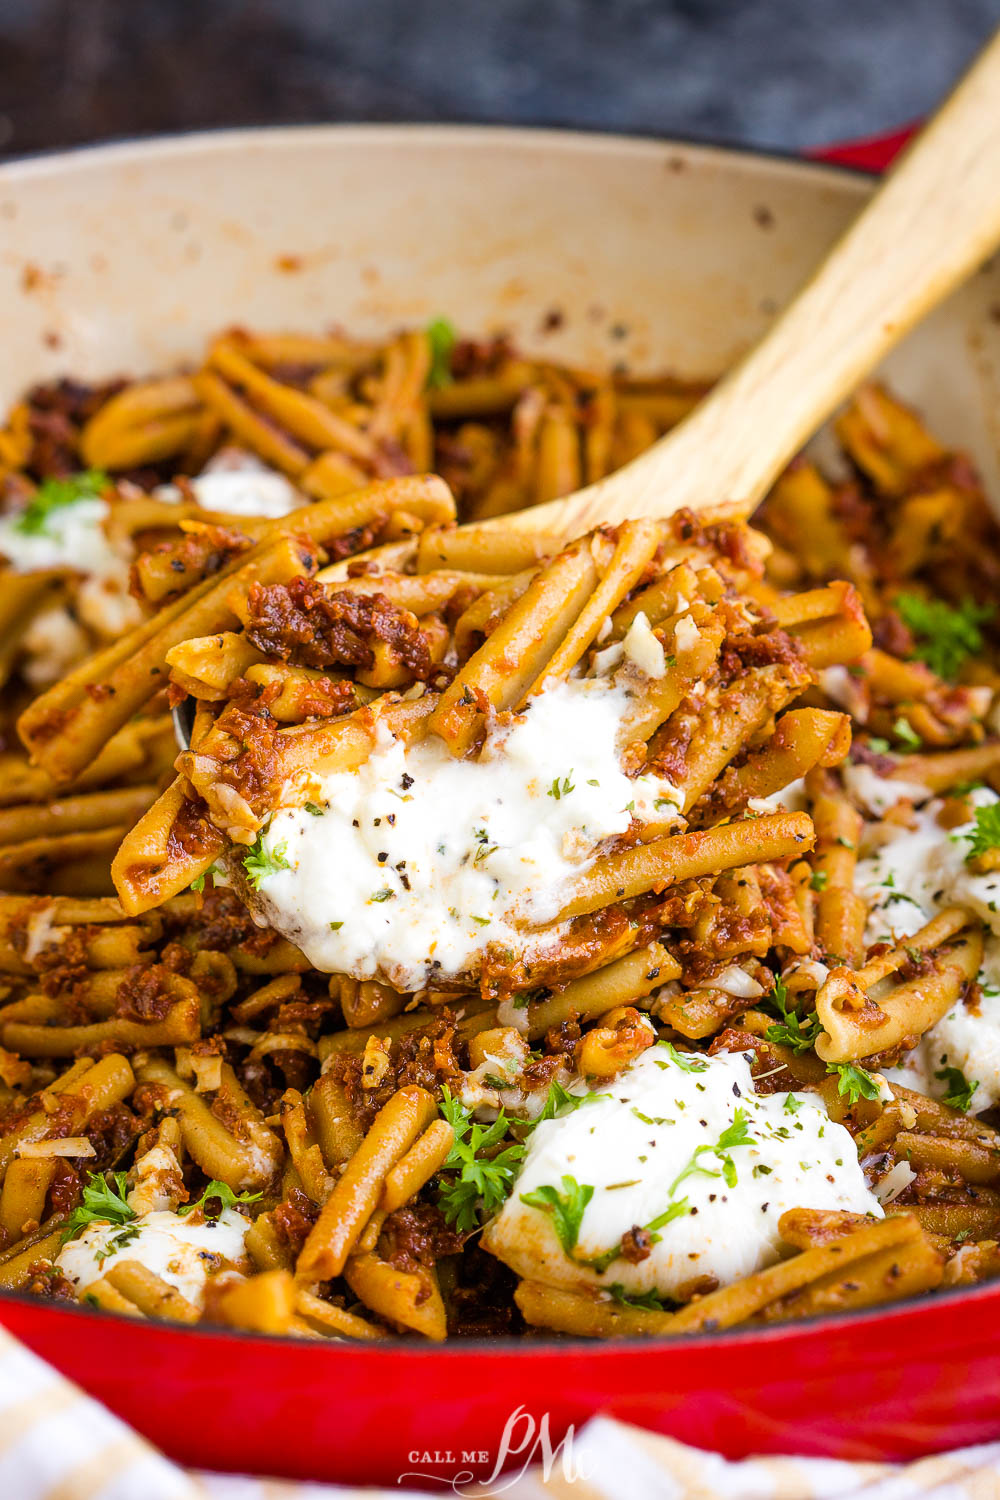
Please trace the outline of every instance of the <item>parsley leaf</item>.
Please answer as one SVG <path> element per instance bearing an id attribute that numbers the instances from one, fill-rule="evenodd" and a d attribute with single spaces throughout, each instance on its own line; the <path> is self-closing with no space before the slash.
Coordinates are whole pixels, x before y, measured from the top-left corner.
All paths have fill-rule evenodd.
<path id="1" fill-rule="evenodd" d="M 110 483 L 108 475 L 100 470 L 89 470 L 64 478 L 52 478 L 45 480 L 32 497 L 25 509 L 13 524 L 13 528 L 24 535 L 38 535 L 46 533 L 48 519 L 53 511 L 85 500 L 99 498 L 100 491 Z"/>
<path id="2" fill-rule="evenodd" d="M 838 1074 L 838 1094 L 847 1097 L 850 1104 L 856 1104 L 861 1097 L 873 1101 L 879 1097 L 880 1083 L 869 1073 L 854 1063 L 828 1064 L 828 1074 Z"/>
<path id="3" fill-rule="evenodd" d="M 572 768 L 570 773 L 560 781 L 559 777 L 555 779 L 546 794 L 558 800 L 572 792 L 576 788 L 569 778 L 572 776 Z"/>
<path id="4" fill-rule="evenodd" d="M 689 1056 L 684 1056 L 678 1052 L 671 1042 L 660 1040 L 656 1045 L 666 1051 L 673 1062 L 686 1073 L 698 1073 L 706 1070 L 708 1065 L 702 1061 L 696 1060 Z"/>
<path id="5" fill-rule="evenodd" d="M 200 1208 L 208 1218 L 218 1218 L 223 1210 L 231 1208 L 238 1203 L 252 1203 L 262 1198 L 262 1192 L 252 1193 L 248 1191 L 237 1195 L 225 1182 L 213 1179 L 208 1184 L 198 1200 L 178 1208 L 177 1213 L 183 1216 Z M 205 1206 L 210 1199 L 218 1199 L 220 1206 L 218 1212 L 213 1213 Z"/>
<path id="6" fill-rule="evenodd" d="M 975 813 L 975 825 L 972 832 L 953 836 L 957 841 L 963 839 L 969 842 L 970 847 L 966 855 L 966 862 L 1000 847 L 1000 801 L 976 808 Z"/>
<path id="7" fill-rule="evenodd" d="M 911 750 L 917 750 L 921 747 L 922 741 L 909 722 L 905 717 L 899 715 L 893 724 L 893 732 L 897 738 L 903 745 Z"/>
<path id="8" fill-rule="evenodd" d="M 263 845 L 264 829 L 244 856 L 243 864 L 248 882 L 255 890 L 259 890 L 263 881 L 281 870 L 293 868 L 287 857 L 287 845 L 283 841 L 268 852 Z"/>
<path id="9" fill-rule="evenodd" d="M 973 1096 L 979 1085 L 975 1079 L 970 1083 L 959 1068 L 945 1067 L 934 1074 L 935 1078 L 946 1083 L 947 1091 L 942 1099 L 943 1103 L 963 1113 L 968 1113 Z"/>
<path id="10" fill-rule="evenodd" d="M 501 1208 L 509 1195 L 525 1150 L 523 1143 L 513 1142 L 496 1151 L 512 1123 L 503 1110 L 492 1124 L 484 1126 L 472 1119 L 470 1114 L 445 1085 L 439 1111 L 455 1131 L 455 1139 L 441 1170 L 443 1174 L 455 1173 L 444 1181 L 439 1193 L 438 1202 L 448 1222 L 464 1233 L 470 1233 Z"/>
<path id="11" fill-rule="evenodd" d="M 224 882 L 225 871 L 217 862 L 213 862 L 211 866 L 193 881 L 189 887 L 193 892 L 204 893 L 207 878 L 211 877 L 213 887 L 217 887 Z"/>
<path id="12" fill-rule="evenodd" d="M 816 870 L 812 872 L 810 879 L 810 886 L 812 890 L 819 892 L 823 891 L 826 887 L 828 883 L 828 875 L 826 871 Z"/>
<path id="13" fill-rule="evenodd" d="M 788 1046 L 796 1053 L 803 1053 L 811 1049 L 823 1029 L 822 1024 L 814 1012 L 802 1017 L 788 1006 L 787 990 L 782 980 L 776 978 L 774 986 L 764 1003 L 769 1004 L 780 1013 L 781 1020 L 767 1029 L 766 1039 L 776 1044 Z"/>
<path id="14" fill-rule="evenodd" d="M 607 1288 L 615 1302 L 623 1306 L 647 1310 L 662 1311 L 667 1310 L 664 1300 L 659 1297 L 655 1291 L 651 1290 L 641 1294 L 628 1294 L 622 1283 L 616 1282 Z"/>
<path id="15" fill-rule="evenodd" d="M 590 1091 L 581 1095 L 572 1093 L 557 1080 L 553 1080 L 541 1112 L 535 1119 L 527 1123 L 528 1134 L 540 1122 L 555 1118 L 560 1115 L 571 1113 L 582 1106 L 611 1096 L 606 1093 Z"/>
<path id="16" fill-rule="evenodd" d="M 995 606 L 988 604 L 980 606 L 968 597 L 955 607 L 937 599 L 926 599 L 916 593 L 902 593 L 895 599 L 895 607 L 914 637 L 913 655 L 922 660 L 939 676 L 948 680 L 954 680 L 968 657 L 982 651 L 983 637 L 979 627 L 995 615 Z"/>
<path id="17" fill-rule="evenodd" d="M 456 341 L 454 326 L 445 318 L 439 316 L 428 325 L 426 332 L 430 348 L 431 363 L 426 383 L 429 389 L 439 389 L 452 383 L 451 359 Z"/>
<path id="18" fill-rule="evenodd" d="M 139 1224 L 128 1224 L 103 1245 L 95 1251 L 95 1259 L 98 1265 L 102 1265 L 106 1259 L 124 1249 L 140 1236 L 141 1230 Z"/>
<path id="19" fill-rule="evenodd" d="M 672 1198 L 679 1185 L 690 1176 L 701 1175 L 712 1177 L 722 1176 L 730 1187 L 736 1186 L 736 1168 L 729 1153 L 737 1147 L 755 1143 L 748 1130 L 746 1110 L 737 1107 L 732 1124 L 726 1128 L 714 1144 L 704 1144 L 696 1148 L 690 1160 L 671 1184 L 668 1195 Z M 714 1154 L 722 1165 L 721 1171 L 701 1166 L 700 1159 L 705 1153 Z M 659 1220 L 645 1226 L 650 1229 L 662 1227 Z M 661 1215 L 662 1222 L 670 1222 Z"/>
<path id="20" fill-rule="evenodd" d="M 63 1243 L 73 1237 L 89 1224 L 95 1222 L 106 1222 L 123 1225 L 138 1217 L 126 1201 L 127 1177 L 126 1172 L 115 1172 L 113 1185 L 108 1183 L 104 1174 L 90 1174 L 89 1181 L 83 1190 L 82 1201 L 73 1211 L 61 1230 Z"/>
<path id="21" fill-rule="evenodd" d="M 594 1193 L 593 1186 L 578 1183 L 571 1175 L 564 1175 L 561 1179 L 562 1193 L 553 1185 L 543 1185 L 526 1194 L 520 1194 L 522 1203 L 552 1214 L 556 1234 L 565 1253 L 571 1255 L 576 1246 L 584 1212 Z"/>

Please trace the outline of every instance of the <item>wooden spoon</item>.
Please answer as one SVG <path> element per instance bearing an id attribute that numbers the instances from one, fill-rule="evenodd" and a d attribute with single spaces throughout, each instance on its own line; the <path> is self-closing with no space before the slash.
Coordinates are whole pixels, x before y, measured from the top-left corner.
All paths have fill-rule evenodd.
<path id="1" fill-rule="evenodd" d="M 907 332 L 988 257 L 1000 242 L 1000 35 L 999 31 L 811 278 L 759 341 L 683 422 L 636 459 L 605 478 L 569 496 L 475 525 L 479 528 L 518 528 L 576 537 L 596 525 L 640 517 L 665 517 L 686 506 L 696 510 L 732 501 L 748 517 L 796 452 Z"/>
<path id="2" fill-rule="evenodd" d="M 682 423 L 624 468 L 569 496 L 469 526 L 477 531 L 519 529 L 572 539 L 596 525 L 641 517 L 663 518 L 686 506 L 697 511 L 727 503 L 727 513 L 749 516 L 794 454 L 905 334 L 1000 244 L 1000 35 L 999 31 L 811 278 L 761 339 Z M 188 699 L 173 714 L 180 746 L 189 746 L 193 707 Z M 361 555 L 398 566 L 408 544 L 396 542 Z M 319 576 L 331 580 L 344 575 L 353 558 L 323 570 Z"/>

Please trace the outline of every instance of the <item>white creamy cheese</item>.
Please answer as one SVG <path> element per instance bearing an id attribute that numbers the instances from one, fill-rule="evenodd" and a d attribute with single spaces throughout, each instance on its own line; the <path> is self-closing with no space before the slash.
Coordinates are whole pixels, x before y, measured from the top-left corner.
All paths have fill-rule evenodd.
<path id="1" fill-rule="evenodd" d="M 918 805 L 928 800 L 932 794 L 926 786 L 920 783 L 889 777 L 880 777 L 871 766 L 861 763 L 845 765 L 842 773 L 845 786 L 849 793 L 875 817 L 882 817 L 902 800 L 907 799 Z"/>
<path id="2" fill-rule="evenodd" d="M 90 643 L 87 635 L 79 623 L 63 605 L 56 604 L 46 607 L 33 616 L 21 639 L 21 646 L 24 658 L 23 674 L 33 687 L 41 689 L 62 678 L 73 665 L 87 655 Z"/>
<path id="3" fill-rule="evenodd" d="M 109 513 L 107 502 L 97 498 L 85 498 L 51 509 L 45 517 L 44 529 L 27 533 L 19 529 L 17 516 L 0 517 L 0 554 L 7 558 L 12 568 L 19 573 L 55 568 L 65 568 L 100 577 L 119 574 L 123 561 L 108 541 L 103 524 Z"/>
<path id="4" fill-rule="evenodd" d="M 808 810 L 809 804 L 804 778 L 797 778 L 782 789 L 765 797 L 749 798 L 749 806 L 752 811 L 763 813 L 771 813 L 784 810 L 793 812 Z"/>
<path id="5" fill-rule="evenodd" d="M 637 666 L 642 673 L 651 678 L 658 678 L 664 675 L 666 668 L 666 658 L 663 646 L 652 630 L 644 613 L 639 611 L 623 640 L 622 645 L 625 658 Z M 694 634 L 697 640 L 697 629 Z"/>
<path id="6" fill-rule="evenodd" d="M 817 1094 L 756 1094 L 745 1054 L 680 1055 L 679 1064 L 666 1046 L 656 1044 L 611 1082 L 597 1084 L 598 1097 L 534 1129 L 521 1171 L 505 1207 L 484 1233 L 484 1245 L 521 1275 L 555 1285 L 620 1285 L 631 1295 L 655 1292 L 680 1299 L 704 1277 L 724 1286 L 777 1260 L 783 1252 L 777 1222 L 789 1207 L 845 1209 L 881 1217 L 882 1210 L 866 1183 L 848 1130 L 830 1120 Z M 632 1227 L 657 1225 L 658 1239 L 647 1258 L 635 1264 L 619 1256 L 602 1268 L 584 1264 L 607 1254 Z M 569 1223 L 579 1231 L 570 1249 L 560 1240 L 558 1220 L 544 1204 L 552 1188 L 570 1205 Z M 581 1217 L 572 1212 L 587 1196 Z"/>
<path id="7" fill-rule="evenodd" d="M 977 875 L 965 861 L 970 846 L 965 836 L 976 826 L 971 822 L 946 830 L 936 820 L 943 804 L 936 798 L 914 813 L 914 828 L 883 828 L 887 841 L 857 864 L 855 887 L 872 905 L 870 942 L 891 932 L 898 936 L 910 936 L 942 907 L 959 904 L 974 912 L 990 928 L 1000 933 L 1000 871 Z M 978 808 L 1000 801 L 994 792 L 980 787 L 969 794 L 969 800 Z"/>
<path id="8" fill-rule="evenodd" d="M 931 1092 L 942 1097 L 947 1091 L 947 1082 L 933 1077 L 947 1066 L 960 1069 L 969 1081 L 978 1083 L 972 1107 L 978 1113 L 1000 1100 L 1000 871 L 977 875 L 965 861 L 970 846 L 964 836 L 972 831 L 974 822 L 944 830 L 936 820 L 942 802 L 936 798 L 914 814 L 915 827 L 886 830 L 888 841 L 856 865 L 856 889 L 872 904 L 866 940 L 909 937 L 945 906 L 960 905 L 975 913 L 988 928 L 982 972 L 983 998 L 977 1012 L 960 1003 L 927 1033 L 907 1068 L 910 1078 L 893 1069 L 892 1078 L 911 1088 L 923 1081 Z M 989 789 L 979 788 L 968 794 L 976 808 L 994 804 L 1000 799 Z"/>
<path id="9" fill-rule="evenodd" d="M 650 774 L 631 780 L 621 770 L 615 739 L 628 691 L 597 678 L 549 685 L 511 725 L 490 735 L 479 760 L 456 760 L 435 735 L 409 748 L 388 737 L 357 771 L 327 776 L 310 794 L 320 816 L 298 807 L 277 812 L 262 840 L 265 850 L 291 865 L 263 879 L 257 901 L 265 920 L 296 941 L 316 968 L 370 979 L 378 973 L 402 990 L 418 989 L 438 975 L 475 971 L 481 951 L 491 942 L 522 948 L 514 913 L 540 923 L 556 917 L 568 882 L 590 866 L 598 842 L 627 830 L 632 818 L 664 820 L 681 798 L 671 784 Z"/>
<path id="10" fill-rule="evenodd" d="M 225 1209 L 218 1219 L 195 1223 L 188 1217 L 162 1211 L 149 1212 L 128 1225 L 94 1222 L 61 1248 L 55 1262 L 80 1294 L 121 1260 L 137 1260 L 195 1304 L 200 1307 L 207 1279 L 225 1264 L 237 1262 L 244 1256 L 244 1243 L 249 1221 L 233 1209 Z"/>
<path id="11" fill-rule="evenodd" d="M 307 501 L 284 475 L 262 464 L 251 455 L 237 449 L 223 449 L 213 457 L 202 473 L 189 481 L 198 504 L 208 511 L 251 517 L 279 518 L 302 506 Z M 175 485 L 164 485 L 155 490 L 156 498 L 175 502 L 181 499 L 181 491 Z"/>
<path id="12" fill-rule="evenodd" d="M 864 688 L 858 679 L 854 677 L 846 666 L 836 665 L 821 670 L 818 675 L 819 686 L 830 700 L 851 714 L 854 719 L 863 724 L 867 717 L 867 702 Z"/>

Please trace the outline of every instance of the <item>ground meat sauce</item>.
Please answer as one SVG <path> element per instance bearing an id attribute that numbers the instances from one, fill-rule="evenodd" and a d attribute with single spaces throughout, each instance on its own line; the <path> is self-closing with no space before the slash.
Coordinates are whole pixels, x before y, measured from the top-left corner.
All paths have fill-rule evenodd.
<path id="1" fill-rule="evenodd" d="M 201 898 L 199 911 L 177 925 L 177 932 L 186 939 L 185 945 L 198 950 L 225 951 L 246 945 L 253 938 L 270 939 L 269 945 L 277 940 L 277 936 L 265 929 L 258 928 L 249 913 L 234 892 L 224 887 L 215 888 L 206 882 L 206 888 Z M 170 917 L 168 913 L 167 919 L 169 932 Z"/>
<path id="2" fill-rule="evenodd" d="M 82 427 L 110 397 L 122 389 L 127 382 L 117 380 L 93 387 L 70 379 L 61 379 L 55 382 L 36 386 L 27 394 L 28 426 L 34 440 L 28 466 L 38 479 L 67 476 L 83 467 L 79 450 L 79 435 Z"/>
<path id="3" fill-rule="evenodd" d="M 135 965 L 130 968 L 118 988 L 115 998 L 115 1014 L 130 1020 L 146 1022 L 163 1020 L 177 1000 L 176 992 L 170 983 L 171 973 L 165 966 L 157 964 L 149 966 Z"/>
<path id="4" fill-rule="evenodd" d="M 419 680 L 430 676 L 431 664 L 428 645 L 415 616 L 394 604 L 384 594 L 361 594 L 329 588 L 317 580 L 298 577 L 285 584 L 253 585 L 250 591 L 246 635 L 259 650 L 295 665 L 317 668 L 340 666 L 368 669 L 374 665 L 373 643 L 383 641 L 390 647 L 396 659 Z"/>
<path id="5" fill-rule="evenodd" d="M 267 704 L 280 692 L 280 684 L 274 683 L 261 690 L 248 683 L 245 695 L 231 702 L 217 720 L 215 731 L 222 744 L 217 763 L 219 780 L 232 787 L 253 807 L 258 807 L 263 811 L 276 797 L 283 778 L 280 746 L 277 740 L 279 725 L 270 715 Z"/>
<path id="6" fill-rule="evenodd" d="M 444 1256 L 459 1254 L 463 1248 L 464 1237 L 448 1225 L 440 1209 L 431 1204 L 416 1202 L 396 1210 L 387 1217 L 383 1229 L 386 1260 L 398 1270 L 411 1272 L 419 1267 L 431 1267 Z"/>
<path id="7" fill-rule="evenodd" d="M 376 1087 L 368 1088 L 363 1086 L 363 1059 L 361 1053 L 341 1054 L 333 1063 L 333 1075 L 344 1087 L 354 1118 L 366 1131 L 380 1109 L 398 1088 L 406 1084 L 415 1084 L 437 1094 L 442 1084 L 452 1084 L 462 1071 L 455 1053 L 455 1015 L 446 1007 L 440 1015 L 418 1031 L 407 1034 L 389 1045 L 389 1069 Z"/>
<path id="8" fill-rule="evenodd" d="M 208 819 L 206 805 L 202 799 L 190 796 L 183 799 L 170 828 L 167 846 L 167 860 L 190 857 L 203 858 L 216 852 L 219 847 L 219 834 Z"/>
<path id="9" fill-rule="evenodd" d="M 305 1192 L 298 1188 L 293 1187 L 286 1198 L 272 1211 L 271 1221 L 277 1236 L 288 1248 L 291 1254 L 297 1257 L 319 1215 L 319 1208 Z"/>
<path id="10" fill-rule="evenodd" d="M 632 1264 L 639 1264 L 650 1256 L 654 1242 L 651 1232 L 642 1226 L 635 1225 L 622 1235 L 621 1244 L 621 1252 L 623 1259 Z"/>

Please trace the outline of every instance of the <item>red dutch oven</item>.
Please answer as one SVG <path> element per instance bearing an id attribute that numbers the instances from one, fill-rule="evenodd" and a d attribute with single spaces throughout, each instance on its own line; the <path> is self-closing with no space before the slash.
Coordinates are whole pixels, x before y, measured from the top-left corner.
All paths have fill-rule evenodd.
<path id="1" fill-rule="evenodd" d="M 521 344 L 573 362 L 671 369 L 687 377 L 718 373 L 753 340 L 863 203 L 871 181 L 843 168 L 656 141 L 458 127 L 328 127 L 220 133 L 80 152 L 0 167 L 0 296 L 6 313 L 0 408 L 30 382 L 69 372 L 89 378 L 167 368 L 192 357 L 218 326 L 311 329 L 337 322 L 364 335 L 446 313 L 461 329 L 508 329 Z M 868 1314 L 669 1341 L 601 1344 L 542 1339 L 433 1346 L 302 1342 L 120 1319 L 93 1311 L 0 1294 L 0 1322 L 178 1461 L 208 1468 L 350 1482 L 425 1483 L 491 1474 L 499 1459 L 519 1464 L 601 1412 L 730 1456 L 785 1452 L 855 1459 L 903 1459 L 1000 1435 L 1000 1284 L 926 1298 Z M 1000 271 L 989 266 L 902 344 L 889 365 L 894 389 L 922 406 L 948 440 L 969 450 L 1000 494 L 997 436 L 989 415 L 1000 408 L 1000 330 L 989 312 L 1000 302 Z M 880 167 L 906 136 L 832 152 L 847 164 Z"/>

